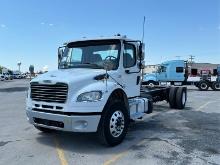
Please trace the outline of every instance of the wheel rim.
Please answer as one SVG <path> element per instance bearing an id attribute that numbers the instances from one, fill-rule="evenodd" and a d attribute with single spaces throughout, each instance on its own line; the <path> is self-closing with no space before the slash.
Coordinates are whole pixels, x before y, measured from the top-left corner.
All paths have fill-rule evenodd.
<path id="1" fill-rule="evenodd" d="M 186 92 L 184 90 L 182 97 L 182 104 L 185 105 L 186 101 Z"/>
<path id="2" fill-rule="evenodd" d="M 123 113 L 119 110 L 115 111 L 111 117 L 110 122 L 110 132 L 113 137 L 119 137 L 122 133 L 124 129 L 124 117 Z"/>
<path id="3" fill-rule="evenodd" d="M 202 83 L 201 86 L 202 89 L 206 89 L 207 88 L 207 84 L 206 83 Z"/>
<path id="4" fill-rule="evenodd" d="M 148 84 L 150 87 L 154 87 L 154 83 L 150 83 Z"/>

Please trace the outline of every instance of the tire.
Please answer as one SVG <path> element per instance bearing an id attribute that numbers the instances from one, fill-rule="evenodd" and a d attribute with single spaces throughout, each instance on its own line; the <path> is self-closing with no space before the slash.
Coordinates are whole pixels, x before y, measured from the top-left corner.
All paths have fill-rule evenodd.
<path id="1" fill-rule="evenodd" d="M 200 82 L 199 82 L 198 86 L 199 90 L 203 91 L 207 91 L 209 87 L 208 83 L 206 81 L 202 81 Z"/>
<path id="2" fill-rule="evenodd" d="M 50 133 L 54 130 L 52 130 L 48 128 L 41 127 L 37 126 L 34 126 L 35 128 L 44 133 Z"/>
<path id="3" fill-rule="evenodd" d="M 176 108 L 179 109 L 184 109 L 185 107 L 185 106 L 187 99 L 187 88 L 185 87 L 181 87 L 177 89 L 176 96 Z"/>
<path id="4" fill-rule="evenodd" d="M 216 91 L 220 91 L 220 82 L 213 82 L 212 87 L 212 89 Z"/>
<path id="5" fill-rule="evenodd" d="M 169 93 L 169 102 L 170 108 L 171 108 L 175 109 L 176 107 L 176 93 L 178 89 L 178 87 L 171 87 Z"/>
<path id="6" fill-rule="evenodd" d="M 123 102 L 122 101 L 119 101 L 115 102 L 109 103 L 104 110 L 104 112 L 100 121 L 98 131 L 98 136 L 102 144 L 110 146 L 114 146 L 120 144 L 126 136 L 129 122 L 129 118 L 128 111 Z"/>

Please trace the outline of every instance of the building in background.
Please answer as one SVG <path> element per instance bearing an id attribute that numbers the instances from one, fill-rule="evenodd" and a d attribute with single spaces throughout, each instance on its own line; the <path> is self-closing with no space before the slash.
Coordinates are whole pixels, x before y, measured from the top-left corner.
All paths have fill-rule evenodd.
<path id="1" fill-rule="evenodd" d="M 215 76 L 217 75 L 217 67 L 220 66 L 220 64 L 203 63 L 189 63 L 188 66 L 190 75 L 192 76 L 196 76 L 201 74 L 201 70 L 206 70 L 210 71 L 211 74 Z"/>
<path id="2" fill-rule="evenodd" d="M 4 67 L 1 68 L 1 73 L 3 74 L 4 73 L 8 73 L 9 71 L 10 70 Z"/>
<path id="3" fill-rule="evenodd" d="M 190 76 L 199 76 L 201 74 L 201 70 L 206 70 L 210 71 L 211 74 L 215 76 L 217 75 L 217 67 L 220 66 L 220 64 L 203 63 L 202 63 L 188 63 L 188 72 Z M 144 70 L 144 74 L 152 73 L 156 72 L 157 68 L 157 66 L 160 64 L 155 64 L 157 65 L 146 65 Z"/>

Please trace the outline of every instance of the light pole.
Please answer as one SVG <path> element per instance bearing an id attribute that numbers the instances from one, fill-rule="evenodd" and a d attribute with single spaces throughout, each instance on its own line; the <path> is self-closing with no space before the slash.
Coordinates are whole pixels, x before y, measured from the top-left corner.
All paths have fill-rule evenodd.
<path id="1" fill-rule="evenodd" d="M 21 63 L 19 60 L 17 64 L 18 65 L 19 71 L 20 73 L 20 69 Z"/>

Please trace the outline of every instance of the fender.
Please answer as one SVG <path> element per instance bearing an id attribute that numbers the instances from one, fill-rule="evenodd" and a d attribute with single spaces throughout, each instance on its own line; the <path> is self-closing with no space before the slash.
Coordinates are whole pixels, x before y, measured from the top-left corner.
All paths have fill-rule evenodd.
<path id="1" fill-rule="evenodd" d="M 68 106 L 70 106 L 75 110 L 80 108 L 87 109 L 95 109 L 96 112 L 102 112 L 105 106 L 109 100 L 109 98 L 112 98 L 114 91 L 123 91 L 123 97 L 125 102 L 127 99 L 126 95 L 121 87 L 114 82 L 110 81 L 107 82 L 107 90 L 105 81 L 101 81 L 97 81 L 91 84 L 89 84 L 85 86 L 75 93 L 74 94 L 70 100 Z M 77 102 L 77 97 L 81 94 L 86 92 L 90 92 L 93 91 L 101 91 L 102 93 L 102 97 L 100 100 L 92 102 Z M 128 103 L 126 103 L 127 105 L 125 106 L 128 106 Z"/>
<path id="2" fill-rule="evenodd" d="M 104 114 L 106 109 L 107 109 L 106 106 L 108 106 L 110 103 L 111 102 L 116 100 L 117 101 L 121 100 L 120 101 L 124 102 L 126 108 L 130 119 L 129 107 L 128 98 L 125 92 L 122 88 L 116 88 L 118 89 L 113 90 L 106 103 L 104 107 L 103 108 L 102 114 Z"/>

